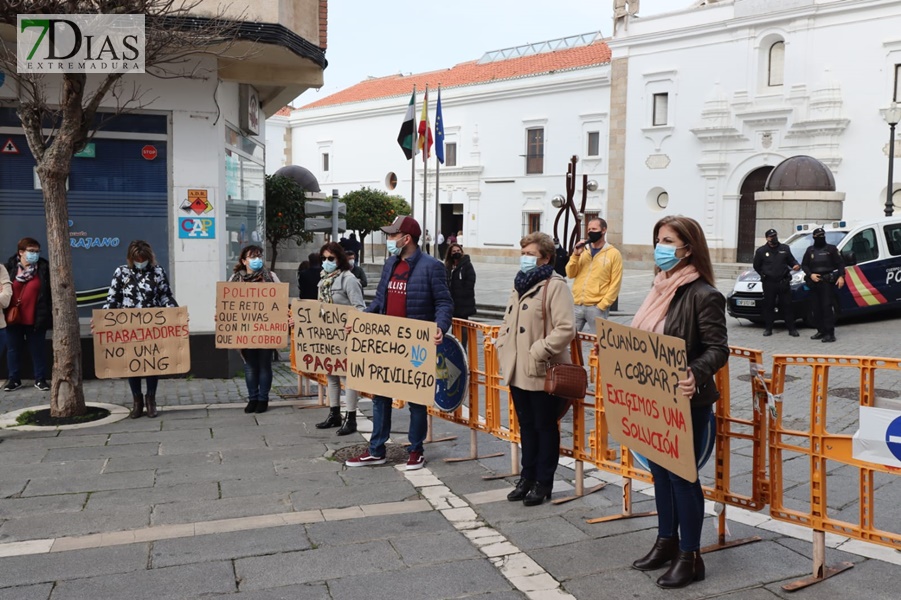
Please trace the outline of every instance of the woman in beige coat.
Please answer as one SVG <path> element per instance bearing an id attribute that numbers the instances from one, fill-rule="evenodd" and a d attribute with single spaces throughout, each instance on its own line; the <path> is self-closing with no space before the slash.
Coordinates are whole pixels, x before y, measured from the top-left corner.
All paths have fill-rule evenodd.
<path id="1" fill-rule="evenodd" d="M 510 501 L 522 500 L 525 506 L 537 505 L 550 498 L 559 454 L 560 437 L 558 419 L 564 400 L 543 392 L 547 363 L 570 363 L 569 347 L 575 335 L 573 297 L 564 279 L 554 272 L 555 247 L 551 238 L 545 233 L 533 233 L 521 239 L 521 268 L 516 277 L 501 331 L 496 343 L 501 371 L 510 389 L 519 424 L 522 450 L 521 463 L 521 477 L 508 497 Z M 546 292 L 546 305 L 543 309 Z"/>
<path id="2" fill-rule="evenodd" d="M 2 357 L 6 347 L 7 336 L 5 316 L 4 312 L 9 306 L 12 296 L 12 290 L 11 281 L 8 272 L 4 266 L 0 263 L 0 357 Z"/>

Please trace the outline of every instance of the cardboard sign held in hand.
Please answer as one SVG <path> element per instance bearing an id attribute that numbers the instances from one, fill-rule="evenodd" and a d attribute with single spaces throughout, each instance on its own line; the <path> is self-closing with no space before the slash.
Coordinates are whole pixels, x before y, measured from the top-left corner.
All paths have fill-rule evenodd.
<path id="1" fill-rule="evenodd" d="M 289 283 L 264 283 L 218 282 L 216 301 L 216 327 L 215 344 L 216 348 L 226 348 L 251 349 L 255 348 L 282 349 L 289 345 L 288 323 Z"/>
<path id="2" fill-rule="evenodd" d="M 93 310 L 93 335 L 95 374 L 98 379 L 168 375 L 190 372 L 190 361 L 188 317 L 187 307 L 170 308 L 118 309 Z"/>
<path id="3" fill-rule="evenodd" d="M 345 328 L 349 313 L 359 312 L 352 307 L 309 300 L 296 300 L 292 302 L 292 312 L 294 320 L 293 358 L 296 363 L 291 366 L 296 372 L 342 376 L 347 375 L 347 348 Z"/>

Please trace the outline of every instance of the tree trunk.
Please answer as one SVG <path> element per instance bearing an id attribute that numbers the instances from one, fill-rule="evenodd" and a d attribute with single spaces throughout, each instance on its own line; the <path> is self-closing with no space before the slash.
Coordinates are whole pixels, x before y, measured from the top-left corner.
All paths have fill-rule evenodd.
<path id="1" fill-rule="evenodd" d="M 360 250 L 358 258 L 358 262 L 362 265 L 365 259 L 365 238 L 368 232 L 360 232 Z"/>
<path id="2" fill-rule="evenodd" d="M 277 241 L 270 243 L 271 250 L 271 254 L 270 271 L 274 271 L 277 257 L 278 253 L 278 246 L 282 240 L 277 240 Z"/>
<path id="3" fill-rule="evenodd" d="M 73 143 L 62 143 L 53 145 L 38 166 L 38 174 L 43 188 L 48 240 L 48 256 L 51 272 L 51 284 L 53 323 L 53 363 L 51 391 L 51 417 L 67 417 L 83 415 L 86 411 L 81 364 L 80 328 L 78 319 L 76 293 L 74 282 L 69 237 L 66 183 L 69 173 Z M 58 132 L 58 136 L 75 136 L 64 128 Z"/>

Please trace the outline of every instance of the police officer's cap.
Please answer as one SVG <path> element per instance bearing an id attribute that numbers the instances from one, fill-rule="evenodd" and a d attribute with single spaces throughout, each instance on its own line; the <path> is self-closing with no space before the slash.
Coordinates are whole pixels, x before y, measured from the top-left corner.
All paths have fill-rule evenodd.
<path id="1" fill-rule="evenodd" d="M 778 233 L 775 229 L 770 228 L 772 229 L 768 229 L 765 233 L 765 238 L 775 237 L 779 234 Z"/>
<path id="2" fill-rule="evenodd" d="M 825 230 L 820 227 L 813 230 L 812 235 L 815 238 L 824 238 L 825 236 Z"/>

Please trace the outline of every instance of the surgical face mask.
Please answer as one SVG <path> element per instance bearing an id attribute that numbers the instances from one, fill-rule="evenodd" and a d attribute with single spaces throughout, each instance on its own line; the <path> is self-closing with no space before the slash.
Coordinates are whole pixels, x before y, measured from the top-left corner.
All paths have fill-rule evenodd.
<path id="1" fill-rule="evenodd" d="M 146 269 L 149 264 L 149 260 L 144 260 L 146 261 L 139 261 L 141 262 L 135 261 L 133 263 L 135 268 L 139 270 L 143 270 Z"/>
<path id="2" fill-rule="evenodd" d="M 397 244 L 397 240 L 392 240 L 388 239 L 387 242 L 387 250 L 389 255 L 396 256 L 400 255 L 404 247 L 403 245 L 399 246 Z"/>
<path id="3" fill-rule="evenodd" d="M 655 248 L 654 255 L 655 263 L 662 271 L 666 272 L 671 270 L 682 260 L 676 256 L 676 251 L 685 246 L 679 247 L 658 243 Z"/>
<path id="4" fill-rule="evenodd" d="M 589 231 L 587 236 L 590 243 L 594 244 L 601 240 L 604 234 L 603 232 L 597 231 Z"/>
<path id="5" fill-rule="evenodd" d="M 352 259 L 348 261 L 348 263 L 350 268 L 353 269 L 355 265 L 355 261 Z"/>
<path id="6" fill-rule="evenodd" d="M 25 251 L 25 258 L 29 264 L 33 264 L 37 263 L 40 257 L 40 252 Z"/>
<path id="7" fill-rule="evenodd" d="M 527 273 L 533 270 L 537 267 L 537 257 L 533 256 L 526 255 L 522 255 L 520 263 L 520 269 L 523 273 Z"/>
<path id="8" fill-rule="evenodd" d="M 263 260 L 261 257 L 249 258 L 248 265 L 252 271 L 260 271 L 263 267 Z"/>
<path id="9" fill-rule="evenodd" d="M 330 273 L 334 272 L 337 268 L 337 262 L 333 260 L 331 261 L 324 261 L 322 264 L 322 268 L 326 273 Z"/>

